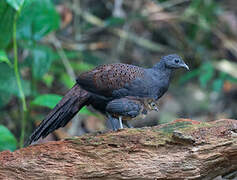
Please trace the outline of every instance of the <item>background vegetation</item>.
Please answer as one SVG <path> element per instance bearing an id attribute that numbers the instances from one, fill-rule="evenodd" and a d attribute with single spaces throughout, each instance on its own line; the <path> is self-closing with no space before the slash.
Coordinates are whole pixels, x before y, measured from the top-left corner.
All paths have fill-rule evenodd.
<path id="1" fill-rule="evenodd" d="M 115 0 L 111 1 L 101 0 L 72 0 L 68 1 L 54 0 L 1 0 L 0 5 L 0 123 L 0 151 L 7 149 L 13 150 L 23 146 L 23 142 L 30 134 L 36 126 L 74 83 L 77 74 L 91 69 L 99 64 L 120 62 L 149 67 L 158 62 L 161 56 L 171 53 L 176 53 L 181 55 L 190 67 L 191 72 L 177 71 L 169 91 L 160 101 L 160 107 L 161 111 L 157 114 L 152 114 L 144 121 L 133 121 L 134 126 L 153 125 L 170 121 L 180 117 L 191 118 L 197 120 L 208 121 L 223 118 L 237 118 L 237 112 L 237 58 L 237 22 L 236 9 L 237 5 L 234 0 L 137 0 L 131 1 Z M 59 130 L 45 140 L 59 139 L 68 135 L 78 135 L 88 132 L 100 130 L 106 127 L 103 116 L 96 114 L 91 109 L 84 108 L 80 113 L 80 120 L 77 116 L 64 130 Z"/>

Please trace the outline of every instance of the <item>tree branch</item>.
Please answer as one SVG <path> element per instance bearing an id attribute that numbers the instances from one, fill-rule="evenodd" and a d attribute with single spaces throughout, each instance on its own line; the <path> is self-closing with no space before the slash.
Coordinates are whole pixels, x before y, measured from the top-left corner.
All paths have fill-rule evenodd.
<path id="1" fill-rule="evenodd" d="M 221 120 L 208 123 L 202 123 L 195 121 L 184 119 L 180 119 L 171 123 L 149 128 L 135 129 L 125 129 L 114 132 L 110 132 L 93 134 L 89 134 L 56 142 L 51 142 L 44 144 L 30 146 L 13 152 L 5 151 L 0 153 L 0 177 L 7 179 L 63 179 L 70 178 L 81 179 L 85 178 L 98 179 L 211 179 L 228 173 L 233 174 L 237 169 L 237 120 Z"/>

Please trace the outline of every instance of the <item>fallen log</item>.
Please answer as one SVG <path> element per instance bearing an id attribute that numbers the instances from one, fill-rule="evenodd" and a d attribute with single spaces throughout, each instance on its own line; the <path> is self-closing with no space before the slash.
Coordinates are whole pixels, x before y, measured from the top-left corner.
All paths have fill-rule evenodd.
<path id="1" fill-rule="evenodd" d="M 170 123 L 153 127 L 137 129 L 133 128 L 120 130 L 116 132 L 109 132 L 93 134 L 87 134 L 79 137 L 75 137 L 55 142 L 50 142 L 43 144 L 34 145 L 20 149 L 14 152 L 6 151 L 0 153 L 0 178 L 5 179 L 212 179 L 216 177 L 225 175 L 234 178 L 237 176 L 237 120 L 224 119 L 207 123 L 184 119 L 179 119 Z"/>

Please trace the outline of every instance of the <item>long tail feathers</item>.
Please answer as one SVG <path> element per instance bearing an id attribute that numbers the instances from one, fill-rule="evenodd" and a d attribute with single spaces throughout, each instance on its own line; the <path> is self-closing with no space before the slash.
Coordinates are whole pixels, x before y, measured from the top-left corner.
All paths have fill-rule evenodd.
<path id="1" fill-rule="evenodd" d="M 28 140 L 25 145 L 29 145 L 33 142 L 37 141 L 40 137 L 44 138 L 45 137 L 52 132 L 57 129 L 61 127 L 64 127 L 76 114 L 83 106 L 87 104 L 90 96 L 90 94 L 86 91 L 82 89 L 77 84 L 73 86 L 63 98 L 54 108 L 46 117 L 40 124 L 32 134 Z"/>

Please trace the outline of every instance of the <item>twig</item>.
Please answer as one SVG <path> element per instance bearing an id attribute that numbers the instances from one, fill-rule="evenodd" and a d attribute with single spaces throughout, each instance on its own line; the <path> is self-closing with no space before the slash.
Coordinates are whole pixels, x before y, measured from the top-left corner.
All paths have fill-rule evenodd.
<path id="1" fill-rule="evenodd" d="M 214 63 L 214 67 L 220 71 L 224 72 L 235 78 L 237 78 L 237 73 L 236 71 L 237 67 L 237 63 L 228 61 L 228 60 L 223 59 L 223 60 Z"/>
<path id="2" fill-rule="evenodd" d="M 51 42 L 55 47 L 64 65 L 66 70 L 70 77 L 72 81 L 75 81 L 76 77 L 75 73 L 62 47 L 61 42 L 57 39 L 55 35 L 53 35 L 49 38 Z M 74 117 L 72 123 L 74 124 L 71 126 L 71 130 L 72 129 L 78 128 L 77 123 L 74 122 L 81 122 L 81 119 L 80 119 L 78 114 L 77 113 Z M 80 133 L 82 131 L 80 126 L 80 129 L 79 130 L 77 129 Z"/>
<path id="3" fill-rule="evenodd" d="M 77 39 L 81 39 L 81 32 L 80 19 L 80 15 L 79 17 L 78 12 L 75 12 L 74 20 L 73 24 L 75 31 L 75 37 L 74 35 L 75 39 L 79 40 Z M 73 0 L 73 6 L 77 7 L 81 7 L 81 3 L 80 0 Z"/>
<path id="4" fill-rule="evenodd" d="M 64 65 L 67 72 L 72 80 L 73 81 L 75 81 L 76 77 L 76 76 L 72 67 L 62 47 L 61 42 L 57 39 L 55 35 L 50 36 L 50 41 L 55 47 Z"/>
<path id="5" fill-rule="evenodd" d="M 113 16 L 120 17 L 124 17 L 125 15 L 125 14 L 122 8 L 123 0 L 115 0 L 114 3 Z"/>
<path id="6" fill-rule="evenodd" d="M 162 3 L 158 4 L 162 7 L 163 10 L 166 9 L 170 8 L 183 3 L 190 1 L 191 0 L 171 0 L 173 1 L 169 0 L 171 1 L 166 1 Z M 157 1 L 153 1 L 156 3 L 157 5 Z"/>
<path id="7" fill-rule="evenodd" d="M 222 41 L 225 48 L 229 50 L 237 57 L 237 41 L 234 40 L 229 38 L 223 33 L 217 29 L 215 29 L 214 33 L 216 34 L 218 38 Z"/>
<path id="8" fill-rule="evenodd" d="M 18 10 L 15 15 L 13 25 L 13 40 L 14 58 L 14 70 L 16 78 L 18 89 L 19 89 L 20 97 L 22 104 L 23 111 L 22 113 L 21 130 L 20 143 L 20 147 L 23 147 L 24 143 L 25 127 L 26 121 L 26 115 L 27 109 L 25 97 L 23 90 L 23 88 L 21 82 L 18 66 L 18 51 L 16 35 L 16 28 L 17 20 L 19 16 L 20 12 L 20 10 Z"/>
<path id="9" fill-rule="evenodd" d="M 108 28 L 109 31 L 114 34 L 120 37 L 133 42 L 143 47 L 153 51 L 163 51 L 168 48 L 166 48 L 166 47 L 160 44 L 159 44 L 138 36 L 132 33 L 127 32 L 118 28 Z M 84 20 L 94 25 L 102 28 L 106 28 L 106 23 L 102 20 L 96 16 L 88 12 L 80 10 L 79 11 L 77 7 L 72 7 L 73 10 L 79 12 L 79 13 Z"/>

